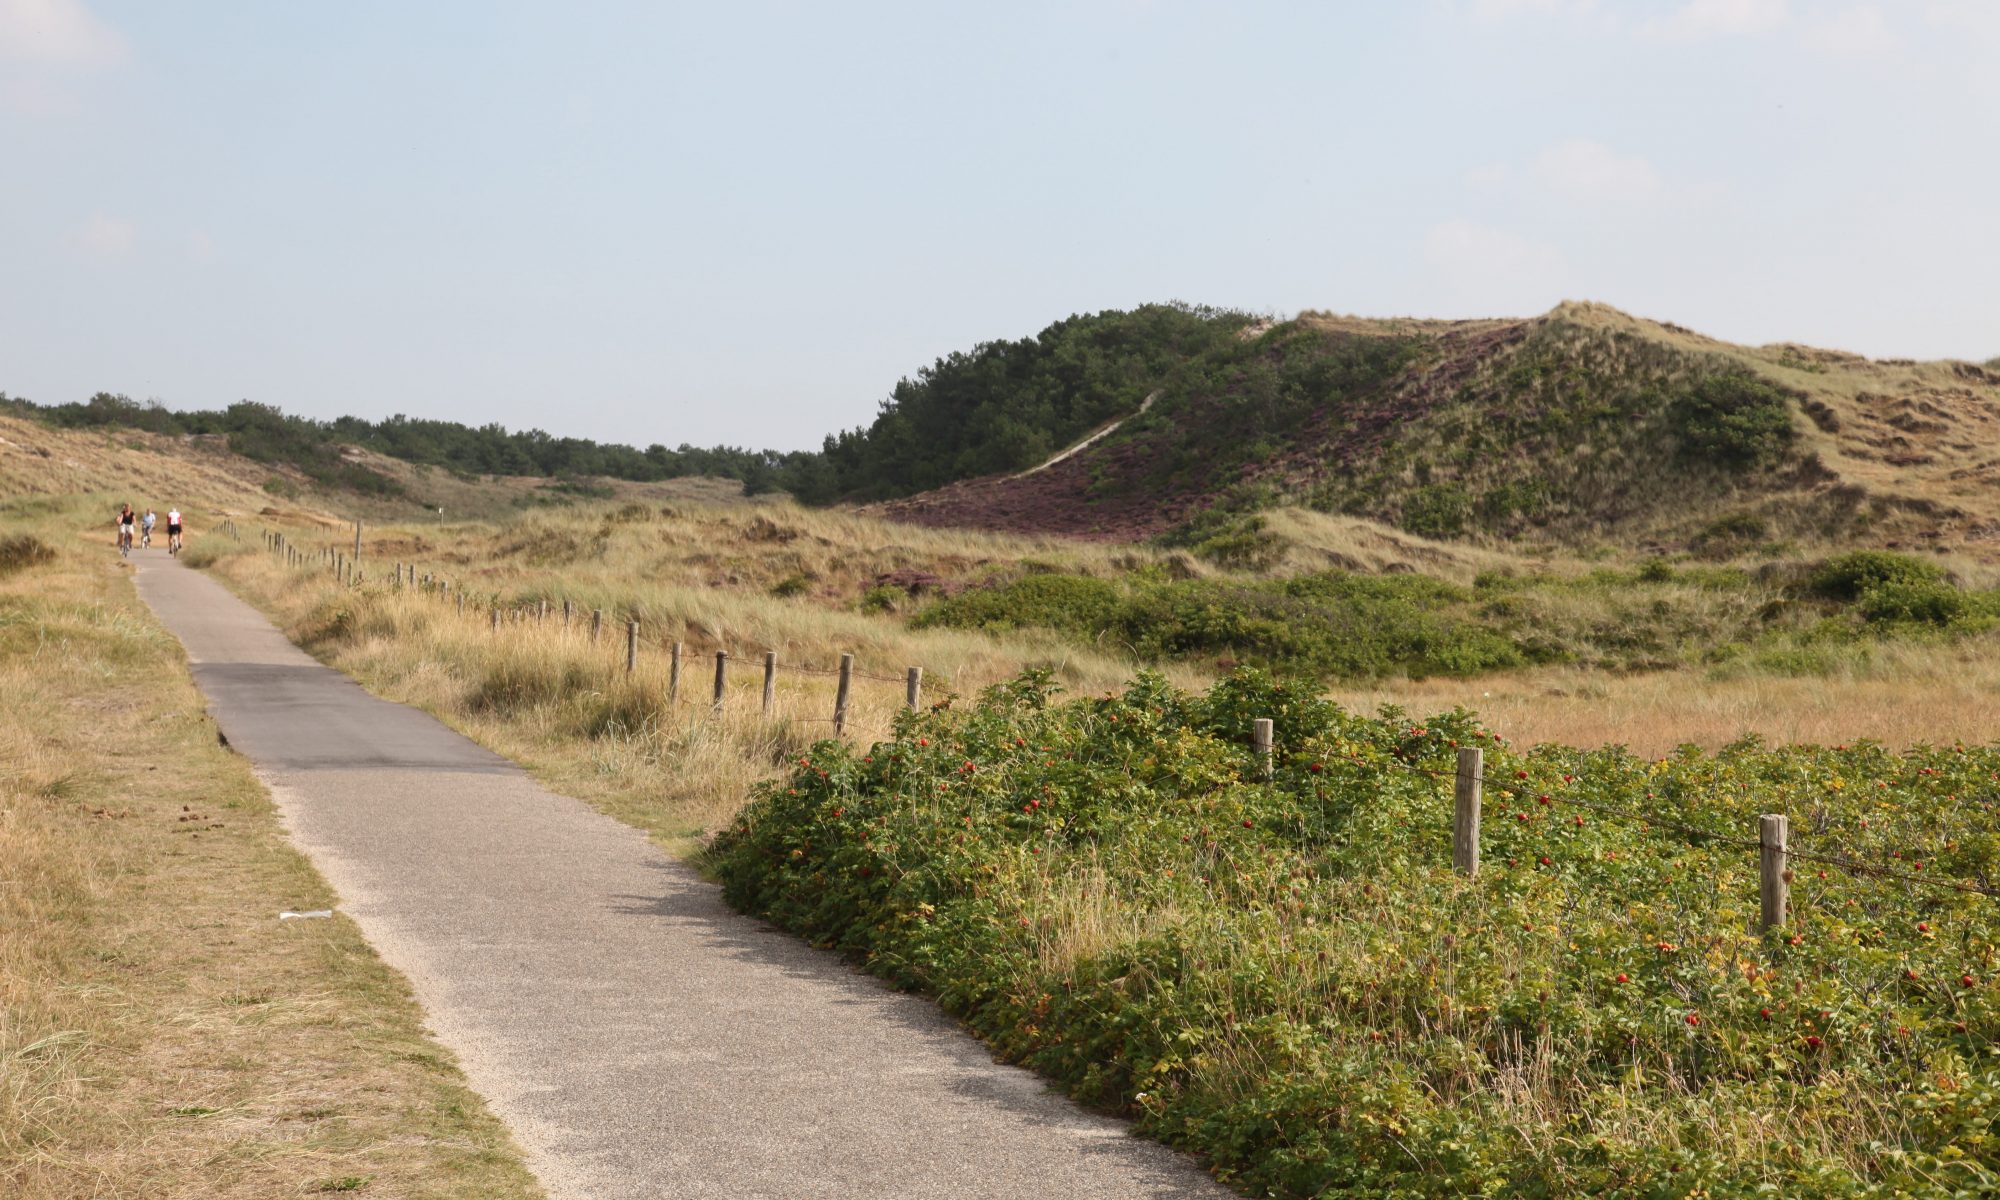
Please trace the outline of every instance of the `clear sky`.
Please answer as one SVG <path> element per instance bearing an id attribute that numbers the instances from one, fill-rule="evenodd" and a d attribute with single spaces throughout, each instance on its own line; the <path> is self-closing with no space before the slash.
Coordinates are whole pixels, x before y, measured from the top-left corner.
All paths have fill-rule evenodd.
<path id="1" fill-rule="evenodd" d="M 982 340 L 1026 335 L 1069 313 L 1175 298 L 1287 315 L 1308 307 L 1373 315 L 1512 315 L 1586 297 L 1739 341 L 1797 340 L 1884 356 L 1989 358 L 2000 348 L 2000 0 L 1398 0 L 1278 4 L 1095 0 L 1043 4 L 648 2 L 0 0 L 0 390 L 51 403 L 109 390 L 189 408 L 254 399 L 313 416 L 407 413 L 633 442 L 812 447 L 829 429 L 866 422 L 899 376 Z"/>

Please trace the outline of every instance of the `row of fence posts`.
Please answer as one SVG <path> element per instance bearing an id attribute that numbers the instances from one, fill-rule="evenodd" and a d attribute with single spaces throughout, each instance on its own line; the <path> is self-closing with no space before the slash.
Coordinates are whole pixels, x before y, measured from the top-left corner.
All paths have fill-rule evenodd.
<path id="1" fill-rule="evenodd" d="M 1458 750 L 1455 778 L 1452 847 L 1454 869 L 1471 878 L 1479 870 L 1479 844 L 1483 788 L 1483 749 L 1464 746 Z M 1769 930 L 1785 926 L 1788 918 L 1790 872 L 1788 865 L 1788 818 L 1781 814 L 1762 814 L 1759 819 L 1760 879 L 1760 929 Z M 1259 777 L 1269 780 L 1273 772 L 1273 720 L 1256 718 L 1252 723 L 1251 743 Z"/>
<path id="2" fill-rule="evenodd" d="M 851 653 L 841 655 L 832 723 L 837 734 L 843 733 L 848 720 L 855 658 Z M 356 521 L 356 559 L 351 559 L 329 548 L 322 548 L 318 560 L 342 582 L 352 584 L 360 578 L 355 566 L 361 542 L 361 523 Z M 778 660 L 776 651 L 764 651 L 761 714 L 768 719 L 775 710 Z M 715 652 L 712 707 L 720 712 L 725 701 L 730 654 L 723 649 Z M 668 692 L 669 706 L 678 703 L 685 652 L 684 643 L 676 642 L 670 646 Z M 294 566 L 304 566 L 307 560 L 282 533 L 266 532 L 266 546 Z M 911 665 L 905 672 L 905 708 L 914 712 L 921 706 L 923 668 Z M 635 619 L 627 622 L 625 669 L 628 675 L 636 672 L 639 663 L 640 623 Z M 465 610 L 465 590 L 452 589 L 448 581 L 425 574 L 421 579 L 422 587 L 454 594 L 457 612 L 462 616 Z M 415 564 L 394 563 L 392 580 L 397 588 L 420 586 Z M 602 639 L 605 615 L 601 609 L 590 610 L 589 638 L 594 643 Z M 502 624 L 502 609 L 497 603 L 489 609 L 489 630 L 497 636 Z M 576 611 L 572 601 L 566 597 L 561 603 L 561 618 L 565 629 L 571 625 Z M 545 622 L 551 612 L 548 600 L 542 599 L 535 614 L 538 623 Z"/>
<path id="3" fill-rule="evenodd" d="M 1454 784 L 1453 867 L 1469 877 L 1477 874 L 1479 866 L 1479 837 L 1483 792 L 1483 749 L 1476 747 L 1462 747 L 1458 750 Z M 1760 864 L 1760 928 L 1767 931 L 1785 926 L 1788 918 L 1790 872 L 1788 864 L 1788 818 L 1781 814 L 1764 814 L 1759 817 L 1758 839 Z"/>
<path id="4" fill-rule="evenodd" d="M 1479 837 L 1483 792 L 1483 749 L 1463 746 L 1458 750 L 1455 779 L 1452 843 L 1454 869 L 1471 878 L 1479 869 Z M 1768 931 L 1786 925 L 1789 905 L 1788 818 L 1781 814 L 1759 816 L 1760 878 L 1760 927 Z M 1252 720 L 1252 748 L 1260 777 L 1270 779 L 1273 771 L 1274 721 L 1262 718 Z M 848 715 L 854 663 L 853 654 L 841 654 L 833 723 L 837 735 L 844 731 Z M 362 531 L 360 521 L 355 522 L 355 558 L 347 559 L 337 552 L 322 548 L 321 561 L 340 579 L 351 584 L 357 580 Z M 775 708 L 777 652 L 765 650 L 761 714 L 768 718 Z M 670 648 L 668 692 L 669 706 L 678 703 L 685 645 L 676 641 Z M 719 712 L 724 704 L 729 656 L 726 650 L 715 651 L 712 708 Z M 266 546 L 295 566 L 304 565 L 304 556 L 280 533 L 265 532 Z M 922 667 L 910 666 L 906 673 L 906 709 L 916 711 L 921 704 Z M 635 673 L 638 667 L 640 622 L 628 621 L 625 664 L 627 674 Z M 416 569 L 395 563 L 396 586 L 417 585 Z M 602 637 L 603 610 L 591 610 L 590 637 L 594 643 Z M 496 603 L 489 611 L 490 630 L 497 635 L 501 625 L 501 609 Z M 572 624 L 573 602 L 565 597 L 561 610 L 564 627 Z M 423 584 L 451 591 L 449 583 L 424 575 Z M 550 610 L 547 599 L 540 601 L 538 620 L 545 621 Z M 464 613 L 465 594 L 458 588 L 455 599 L 460 616 Z"/>

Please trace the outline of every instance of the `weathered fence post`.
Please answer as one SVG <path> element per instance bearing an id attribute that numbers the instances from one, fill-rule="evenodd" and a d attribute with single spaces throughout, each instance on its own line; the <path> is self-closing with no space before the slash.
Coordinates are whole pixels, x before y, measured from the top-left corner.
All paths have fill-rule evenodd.
<path id="1" fill-rule="evenodd" d="M 1760 848 L 1761 900 L 1760 927 L 1765 930 L 1780 928 L 1788 922 L 1788 819 L 1786 815 L 1767 814 L 1760 817 Z"/>
<path id="2" fill-rule="evenodd" d="M 565 597 L 562 603 L 562 621 L 565 628 L 571 625 L 573 604 L 569 598 Z"/>
<path id="3" fill-rule="evenodd" d="M 496 635 L 499 631 L 501 619 L 499 606 L 496 602 L 490 610 L 490 631 Z"/>
<path id="4" fill-rule="evenodd" d="M 1273 776 L 1272 755 L 1274 722 L 1267 718 L 1253 719 L 1252 732 L 1252 741 L 1258 775 L 1259 779 L 1268 780 Z"/>
<path id="5" fill-rule="evenodd" d="M 917 711 L 921 703 L 923 667 L 914 665 L 906 670 L 906 708 L 911 712 Z"/>
<path id="6" fill-rule="evenodd" d="M 851 653 L 841 655 L 835 708 L 833 722 L 836 735 L 840 735 L 844 729 L 848 708 L 854 657 Z"/>
<path id="7" fill-rule="evenodd" d="M 670 710 L 677 704 L 683 657 L 683 644 L 677 641 L 672 644 L 670 652 L 668 698 Z"/>
<path id="8" fill-rule="evenodd" d="M 462 617 L 464 612 L 464 607 L 465 595 L 462 589 L 457 593 L 457 614 Z"/>
<path id="9" fill-rule="evenodd" d="M 1483 780 L 1483 751 L 1476 747 L 1461 747 L 1458 752 L 1455 786 L 1455 809 L 1453 829 L 1453 866 L 1468 877 L 1477 875 L 1479 860 L 1479 834 Z"/>
<path id="10" fill-rule="evenodd" d="M 355 523 L 353 559 L 358 563 L 362 556 L 362 523 L 358 518 Z"/>
<path id="11" fill-rule="evenodd" d="M 768 719 L 773 711 L 775 696 L 775 683 L 777 667 L 777 656 L 775 651 L 766 651 L 764 655 L 764 674 L 762 700 L 762 715 Z"/>
<path id="12" fill-rule="evenodd" d="M 549 603 L 546 598 L 542 598 L 539 602 L 539 610 L 537 620 L 539 624 L 545 624 L 546 622 L 549 610 Z"/>
<path id="13" fill-rule="evenodd" d="M 725 650 L 717 650 L 715 656 L 715 667 L 713 697 L 713 708 L 719 712 L 723 709 L 726 681 L 726 667 L 728 656 Z"/>
<path id="14" fill-rule="evenodd" d="M 635 619 L 628 622 L 628 630 L 626 664 L 626 671 L 628 675 L 636 670 L 639 640 L 639 622 Z"/>
<path id="15" fill-rule="evenodd" d="M 590 634 L 591 639 L 594 643 L 599 639 L 603 617 L 602 609 L 593 609 Z"/>

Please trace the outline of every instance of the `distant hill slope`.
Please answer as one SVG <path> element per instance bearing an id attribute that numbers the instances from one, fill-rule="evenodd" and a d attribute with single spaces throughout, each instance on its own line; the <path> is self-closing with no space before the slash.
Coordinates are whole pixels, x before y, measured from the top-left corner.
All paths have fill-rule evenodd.
<path id="1" fill-rule="evenodd" d="M 1258 511 L 1287 504 L 1381 520 L 1422 536 L 1689 547 L 1780 539 L 1901 541 L 2000 556 L 2000 369 L 1966 363 L 1885 361 L 1791 345 L 1739 347 L 1594 304 L 1569 303 L 1535 319 L 1450 322 L 1367 320 L 1308 313 L 1293 321 L 1242 327 L 1234 349 L 1176 369 L 1150 411 L 1045 471 L 968 480 L 878 506 L 884 514 L 912 522 L 1118 539 L 1215 537 Z"/>
<path id="2" fill-rule="evenodd" d="M 298 467 L 255 460 L 230 451 L 223 436 L 158 434 L 126 428 L 61 428 L 0 413 L 0 516 L 11 506 L 35 504 L 38 497 L 96 494 L 107 502 L 101 531 L 108 544 L 117 503 L 128 500 L 140 509 L 178 507 L 187 512 L 191 529 L 203 533 L 224 517 L 244 519 L 265 515 L 337 526 L 355 519 L 407 521 L 427 514 L 450 519 L 486 517 L 584 500 L 617 500 L 648 503 L 740 500 L 742 488 L 736 481 L 692 478 L 643 483 L 624 481 L 566 481 L 537 477 L 466 477 L 349 448 L 344 453 L 354 468 L 380 473 L 395 486 L 361 493 L 317 480 Z"/>

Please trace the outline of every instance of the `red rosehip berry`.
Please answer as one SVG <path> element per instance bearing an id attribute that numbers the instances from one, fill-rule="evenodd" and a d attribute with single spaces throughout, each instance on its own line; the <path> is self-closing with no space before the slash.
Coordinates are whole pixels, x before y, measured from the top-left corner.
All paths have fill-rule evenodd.
<path id="1" fill-rule="evenodd" d="M 1820 1049 L 1823 1044 L 1822 1039 L 1815 1035 L 1807 1035 L 1804 1040 L 1807 1047 L 1814 1050 Z"/>
<path id="2" fill-rule="evenodd" d="M 1700 1025 L 1700 1017 L 1698 1013 L 1689 1013 L 1685 1018 L 1685 1023 L 1692 1027 Z"/>
<path id="3" fill-rule="evenodd" d="M 1615 977 L 1615 981 L 1619 984 L 1625 984 L 1629 982 L 1629 976 L 1625 973 L 1620 973 Z"/>

